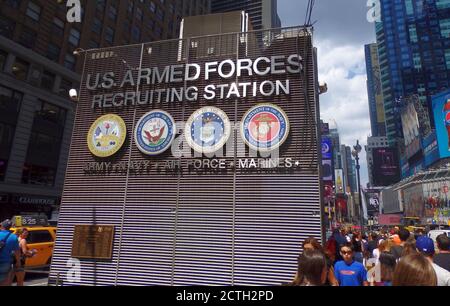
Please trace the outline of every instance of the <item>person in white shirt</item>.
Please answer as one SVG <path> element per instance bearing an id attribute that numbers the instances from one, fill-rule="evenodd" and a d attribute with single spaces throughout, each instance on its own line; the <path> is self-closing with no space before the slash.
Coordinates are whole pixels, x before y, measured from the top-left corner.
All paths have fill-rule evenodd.
<path id="1" fill-rule="evenodd" d="M 450 272 L 444 269 L 437 265 L 433 261 L 433 257 L 435 253 L 434 244 L 432 239 L 425 236 L 421 236 L 417 238 L 416 245 L 417 250 L 427 258 L 431 262 L 436 274 L 438 282 L 438 286 L 450 286 Z"/>

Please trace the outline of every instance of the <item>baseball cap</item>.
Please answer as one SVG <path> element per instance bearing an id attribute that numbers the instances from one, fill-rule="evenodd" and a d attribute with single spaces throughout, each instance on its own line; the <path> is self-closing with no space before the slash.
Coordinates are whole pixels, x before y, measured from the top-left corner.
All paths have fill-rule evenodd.
<path id="1" fill-rule="evenodd" d="M 427 254 L 432 254 L 435 252 L 434 243 L 432 239 L 425 236 L 421 236 L 417 238 L 416 243 L 416 247 L 419 251 L 424 253 Z"/>
<path id="2" fill-rule="evenodd" d="M 8 219 L 4 220 L 1 224 L 1 226 L 7 230 L 9 230 L 12 226 L 12 222 Z"/>

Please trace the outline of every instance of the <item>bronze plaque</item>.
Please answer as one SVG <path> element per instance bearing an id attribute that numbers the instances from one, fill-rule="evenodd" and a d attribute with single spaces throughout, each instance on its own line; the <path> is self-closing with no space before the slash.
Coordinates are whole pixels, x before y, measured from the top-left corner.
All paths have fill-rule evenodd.
<path id="1" fill-rule="evenodd" d="M 108 225 L 76 225 L 75 228 L 72 246 L 72 258 L 89 259 L 112 259 L 112 252 L 114 233 L 114 226 Z"/>

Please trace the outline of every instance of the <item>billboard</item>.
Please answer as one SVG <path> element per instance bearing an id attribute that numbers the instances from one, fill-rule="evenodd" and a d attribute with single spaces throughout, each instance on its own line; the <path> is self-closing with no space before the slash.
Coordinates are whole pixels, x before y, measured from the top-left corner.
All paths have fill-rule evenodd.
<path id="1" fill-rule="evenodd" d="M 409 103 L 403 111 L 401 115 L 402 124 L 406 151 L 406 157 L 409 158 L 419 151 L 420 151 L 421 147 L 420 141 L 419 122 L 418 116 L 417 112 L 413 103 Z"/>
<path id="2" fill-rule="evenodd" d="M 365 200 L 366 198 L 367 212 L 368 216 L 374 216 L 379 214 L 380 208 L 380 191 L 375 189 L 368 189 L 364 191 Z"/>
<path id="3" fill-rule="evenodd" d="M 379 186 L 388 186 L 392 184 L 397 183 L 400 179 L 400 171 L 399 167 L 398 154 L 394 148 L 374 148 L 373 151 L 373 177 L 374 185 Z"/>
<path id="4" fill-rule="evenodd" d="M 333 156 L 332 143 L 331 139 L 328 137 L 322 137 L 322 158 L 325 159 L 332 159 Z"/>
<path id="5" fill-rule="evenodd" d="M 433 97 L 432 100 L 434 117 L 436 132 L 436 136 L 439 149 L 439 158 L 446 158 L 450 157 L 450 91 L 445 92 L 440 94 Z"/>
<path id="6" fill-rule="evenodd" d="M 341 169 L 336 169 L 335 172 L 335 179 L 336 193 L 341 194 L 345 193 L 344 182 L 343 170 Z"/>
<path id="7" fill-rule="evenodd" d="M 323 181 L 332 181 L 333 179 L 332 161 L 330 160 L 324 160 L 326 159 L 322 160 L 322 175 Z"/>

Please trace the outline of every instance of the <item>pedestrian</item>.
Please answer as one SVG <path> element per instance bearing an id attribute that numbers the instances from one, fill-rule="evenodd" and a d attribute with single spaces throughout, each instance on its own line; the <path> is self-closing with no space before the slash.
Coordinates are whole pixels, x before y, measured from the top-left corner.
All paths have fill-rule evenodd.
<path id="1" fill-rule="evenodd" d="M 338 281 L 340 286 L 368 286 L 367 277 L 367 272 L 365 268 L 361 263 L 354 260 L 353 255 L 353 251 L 354 252 L 352 243 L 347 243 L 340 248 L 340 252 L 343 260 L 336 263 L 334 268 L 335 270 L 335 276 Z"/>
<path id="2" fill-rule="evenodd" d="M 308 237 L 310 238 L 305 239 L 303 243 L 303 251 L 310 250 L 319 250 L 325 255 L 327 267 L 327 275 L 325 285 L 332 286 L 338 286 L 339 284 L 335 277 L 334 272 L 333 262 L 326 252 L 322 247 L 318 240 L 312 237 Z M 299 274 L 297 274 L 295 278 L 294 283 L 298 283 L 300 282 L 299 278 Z"/>
<path id="3" fill-rule="evenodd" d="M 380 240 L 380 242 L 378 246 L 378 248 L 373 251 L 373 258 L 375 258 L 377 265 L 379 262 L 379 260 L 381 253 L 386 252 L 390 252 L 390 241 L 388 240 Z"/>
<path id="4" fill-rule="evenodd" d="M 437 277 L 432 265 L 421 253 L 417 253 L 406 256 L 398 262 L 394 271 L 393 282 L 393 286 L 437 286 Z"/>
<path id="5" fill-rule="evenodd" d="M 373 232 L 369 235 L 368 239 L 369 238 L 367 249 L 368 252 L 370 257 L 374 256 L 373 255 L 373 251 L 378 248 L 378 235 L 374 232 Z"/>
<path id="6" fill-rule="evenodd" d="M 435 264 L 447 270 L 448 271 L 450 271 L 450 239 L 446 234 L 442 234 L 438 236 L 437 236 L 436 240 L 438 249 L 439 249 L 439 253 L 435 255 L 433 259 Z"/>
<path id="7" fill-rule="evenodd" d="M 423 235 L 418 237 L 416 241 L 416 247 L 419 252 L 426 257 L 429 261 L 434 269 L 437 277 L 438 286 L 450 286 L 450 272 L 439 266 L 433 262 L 433 257 L 435 253 L 434 244 L 432 239 Z"/>
<path id="8" fill-rule="evenodd" d="M 336 257 L 335 255 L 336 261 L 344 260 L 343 259 L 340 254 L 340 249 L 343 245 L 347 243 L 347 241 L 345 235 L 344 236 L 345 230 L 342 229 L 341 232 L 337 227 L 334 231 L 333 236 L 336 242 Z"/>
<path id="9" fill-rule="evenodd" d="M 403 228 L 398 231 L 399 243 L 391 247 L 390 252 L 396 257 L 396 261 L 400 259 L 402 255 L 405 242 L 406 242 L 411 235 L 409 231 L 407 229 Z"/>
<path id="10" fill-rule="evenodd" d="M 321 286 L 325 284 L 327 277 L 327 271 L 326 256 L 322 251 L 314 249 L 307 249 L 299 256 L 298 263 L 298 269 L 297 273 L 298 277 L 294 284 L 294 285 L 305 286 Z"/>
<path id="11" fill-rule="evenodd" d="M 381 253 L 379 258 L 380 272 L 380 282 L 376 282 L 375 285 L 378 286 L 392 286 L 393 277 L 396 265 L 396 259 L 394 255 L 387 251 Z"/>
<path id="12" fill-rule="evenodd" d="M 23 228 L 18 231 L 19 241 L 20 263 L 20 267 L 16 267 L 15 272 L 17 282 L 17 286 L 22 286 L 24 285 L 25 273 L 25 267 L 26 259 L 32 257 L 36 254 L 35 250 L 29 250 L 27 243 L 27 238 L 29 234 L 29 233 L 28 229 L 24 228 Z"/>
<path id="13" fill-rule="evenodd" d="M 363 253 L 363 244 L 362 237 L 361 233 L 358 232 L 353 235 L 352 240 L 353 248 L 354 252 L 354 256 L 355 260 L 361 263 L 363 263 L 363 258 L 364 260 Z"/>
<path id="14" fill-rule="evenodd" d="M 13 258 L 15 258 L 17 267 L 20 267 L 19 246 L 18 240 L 16 236 L 10 231 L 12 224 L 10 220 L 4 220 L 0 225 L 0 286 L 11 286 L 12 281 L 13 277 Z"/>
<path id="15" fill-rule="evenodd" d="M 416 242 L 414 236 L 415 235 L 410 235 L 410 236 L 403 246 L 403 250 L 400 259 L 408 255 L 412 254 L 417 253 Z"/>

